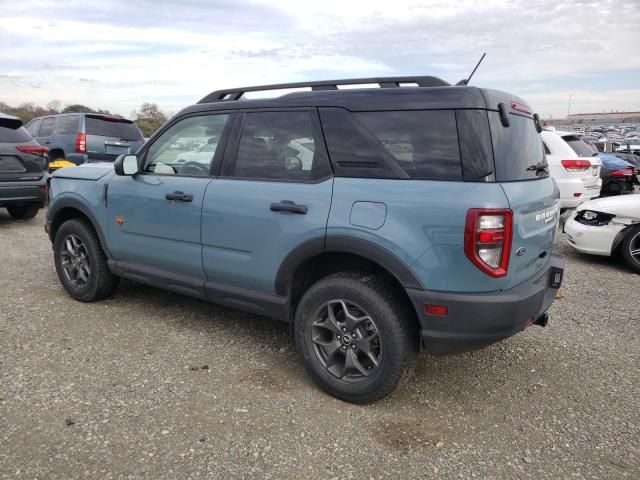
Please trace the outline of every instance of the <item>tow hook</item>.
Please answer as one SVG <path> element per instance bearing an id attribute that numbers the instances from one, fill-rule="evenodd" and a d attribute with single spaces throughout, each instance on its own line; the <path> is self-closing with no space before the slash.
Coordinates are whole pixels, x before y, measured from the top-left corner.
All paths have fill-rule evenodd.
<path id="1" fill-rule="evenodd" d="M 534 324 L 542 327 L 546 327 L 549 319 L 548 314 L 545 313 L 537 319 L 534 323 Z"/>

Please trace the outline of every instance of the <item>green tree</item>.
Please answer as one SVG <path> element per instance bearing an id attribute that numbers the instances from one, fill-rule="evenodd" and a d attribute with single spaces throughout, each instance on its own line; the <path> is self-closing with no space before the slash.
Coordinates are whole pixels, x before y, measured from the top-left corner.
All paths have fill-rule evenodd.
<path id="1" fill-rule="evenodd" d="M 144 137 L 149 137 L 161 126 L 167 121 L 167 117 L 159 108 L 157 104 L 144 102 L 135 114 L 136 118 L 135 122 L 142 132 Z"/>
<path id="2" fill-rule="evenodd" d="M 73 105 L 68 105 L 63 109 L 61 113 L 90 113 L 95 111 L 95 110 L 91 108 L 81 104 L 71 104 Z"/>

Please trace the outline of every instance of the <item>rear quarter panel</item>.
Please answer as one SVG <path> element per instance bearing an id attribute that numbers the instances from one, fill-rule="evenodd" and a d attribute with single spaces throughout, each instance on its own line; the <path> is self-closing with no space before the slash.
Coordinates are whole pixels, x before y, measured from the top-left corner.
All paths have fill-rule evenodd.
<path id="1" fill-rule="evenodd" d="M 508 208 L 509 204 L 504 192 L 498 183 L 453 182 L 445 181 L 336 178 L 331 209 L 327 229 L 327 235 L 351 236 L 366 240 L 384 248 L 396 256 L 414 271 L 426 289 L 442 291 L 486 292 L 501 289 L 505 283 L 505 279 L 494 279 L 481 272 L 466 257 L 463 250 L 466 215 L 469 208 Z M 359 209 L 363 202 L 386 205 L 386 216 L 381 226 L 378 218 L 372 218 L 371 223 L 365 220 L 367 209 Z M 379 217 L 380 207 L 367 210 Z M 353 206 L 358 203 L 357 215 L 351 216 Z"/>

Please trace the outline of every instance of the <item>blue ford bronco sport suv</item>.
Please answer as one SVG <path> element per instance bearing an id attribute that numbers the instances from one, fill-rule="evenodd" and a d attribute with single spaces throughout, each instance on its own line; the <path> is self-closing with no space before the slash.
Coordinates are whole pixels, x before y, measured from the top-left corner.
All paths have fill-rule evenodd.
<path id="1" fill-rule="evenodd" d="M 310 375 L 324 389 L 338 398 L 359 403 L 374 401 L 392 393 L 419 348 L 436 354 L 462 352 L 482 347 L 513 335 L 532 324 L 546 325 L 546 313 L 562 281 L 564 260 L 552 252 L 559 213 L 559 191 L 547 172 L 538 119 L 523 100 L 506 93 L 462 85 L 454 86 L 434 77 L 361 79 L 252 87 L 213 92 L 173 117 L 134 155 L 121 156 L 112 164 L 91 164 L 61 169 L 52 176 L 46 228 L 52 241 L 57 274 L 68 294 L 81 301 L 95 301 L 112 295 L 121 277 L 292 323 L 297 351 Z M 247 92 L 287 88 L 307 89 L 268 99 L 245 99 Z M 371 84 L 354 88 L 338 88 L 348 84 Z"/>

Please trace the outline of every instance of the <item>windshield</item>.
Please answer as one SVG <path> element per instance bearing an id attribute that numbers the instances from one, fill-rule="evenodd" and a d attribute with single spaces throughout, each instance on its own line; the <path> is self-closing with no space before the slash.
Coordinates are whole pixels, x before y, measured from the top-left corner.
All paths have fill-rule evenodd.
<path id="1" fill-rule="evenodd" d="M 541 167 L 546 166 L 546 159 L 544 153 L 542 141 L 532 118 L 514 114 L 509 114 L 510 126 L 505 128 L 501 123 L 499 112 L 489 111 L 489 116 L 496 171 L 496 182 L 528 180 L 543 178 L 548 176 L 548 171 Z"/>

